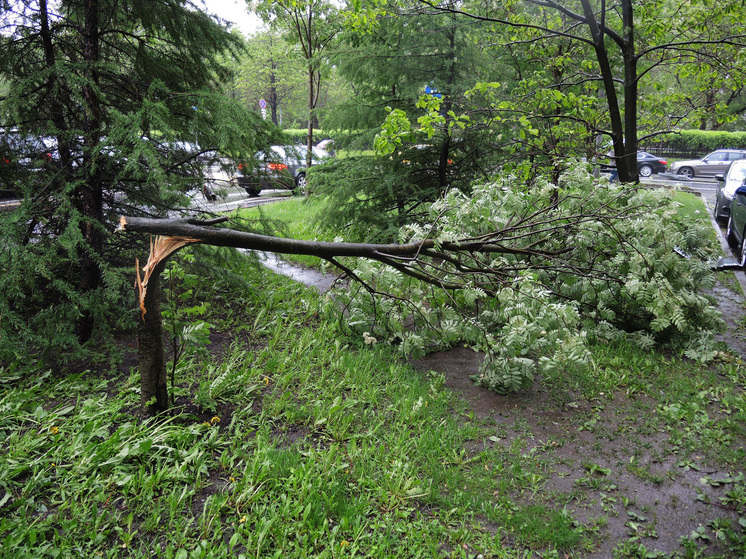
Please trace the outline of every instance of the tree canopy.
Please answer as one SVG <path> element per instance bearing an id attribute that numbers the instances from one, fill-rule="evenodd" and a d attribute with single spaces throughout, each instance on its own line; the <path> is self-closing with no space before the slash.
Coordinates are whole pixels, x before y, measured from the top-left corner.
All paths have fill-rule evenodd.
<path id="1" fill-rule="evenodd" d="M 617 4 L 580 0 L 570 3 L 517 0 L 489 6 L 477 3 L 415 1 L 410 10 L 435 16 L 449 14 L 457 21 L 475 21 L 484 24 L 479 44 L 509 67 L 513 84 L 506 87 L 504 76 L 490 83 L 474 79 L 473 90 L 490 94 L 478 120 L 471 122 L 491 126 L 515 123 L 510 141 L 524 140 L 523 155 L 538 156 L 554 166 L 567 150 L 569 137 L 584 141 L 587 155 L 611 151 L 622 182 L 637 181 L 636 154 L 640 140 L 647 141 L 661 133 L 694 123 L 699 126 L 703 118 L 729 119 L 724 105 L 739 98 L 742 67 L 739 63 L 744 42 L 742 11 L 738 3 L 725 3 L 714 17 L 706 3 L 679 2 L 666 4 L 625 0 Z M 356 18 L 352 18 L 365 33 L 377 33 L 392 12 L 384 0 L 364 2 L 354 2 Z"/>
<path id="2" fill-rule="evenodd" d="M 236 74 L 230 91 L 230 95 L 244 102 L 247 107 L 254 108 L 258 107 L 261 99 L 265 100 L 267 108 L 267 116 L 275 125 L 302 122 L 307 119 L 306 94 L 306 73 L 301 53 L 296 45 L 287 41 L 281 33 L 270 30 L 255 34 L 246 40 L 246 52 L 236 60 Z"/>
<path id="3" fill-rule="evenodd" d="M 262 18 L 276 29 L 281 30 L 289 40 L 298 45 L 306 66 L 308 103 L 307 154 L 307 167 L 311 167 L 314 129 L 317 125 L 314 111 L 318 103 L 324 71 L 324 59 L 336 36 L 340 29 L 341 23 L 339 19 L 337 6 L 328 0 L 264 0 L 258 4 L 258 12 Z"/>

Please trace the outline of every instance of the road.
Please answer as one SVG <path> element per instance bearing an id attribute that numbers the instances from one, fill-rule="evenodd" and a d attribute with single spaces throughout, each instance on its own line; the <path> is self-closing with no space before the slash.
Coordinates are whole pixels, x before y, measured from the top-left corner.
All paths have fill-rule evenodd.
<path id="1" fill-rule="evenodd" d="M 293 195 L 289 190 L 270 190 L 262 191 L 259 197 L 250 197 L 245 190 L 237 186 L 235 179 L 218 167 L 213 167 L 209 170 L 206 183 L 217 196 L 216 201 L 210 201 L 200 192 L 191 192 L 191 208 L 200 211 L 218 213 L 228 212 L 237 209 L 254 207 L 280 200 Z M 0 201 L 0 211 L 7 210 L 13 210 L 19 206 L 20 200 L 7 199 Z"/>

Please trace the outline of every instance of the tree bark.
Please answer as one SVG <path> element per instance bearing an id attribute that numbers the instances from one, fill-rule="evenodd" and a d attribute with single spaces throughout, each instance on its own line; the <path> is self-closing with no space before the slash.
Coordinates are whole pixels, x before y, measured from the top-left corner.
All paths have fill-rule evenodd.
<path id="1" fill-rule="evenodd" d="M 147 310 L 139 321 L 137 334 L 139 351 L 138 358 L 141 377 L 141 406 L 147 414 L 152 415 L 167 410 L 169 406 L 166 365 L 165 360 L 161 311 L 161 296 L 160 273 L 165 266 L 165 261 L 151 276 L 145 297 L 144 304 Z"/>
<path id="2" fill-rule="evenodd" d="M 100 141 L 102 120 L 100 102 L 97 92 L 99 81 L 99 5 L 98 0 L 85 0 L 84 45 L 83 55 L 86 67 L 85 75 L 86 81 L 83 87 L 84 110 L 84 167 L 90 170 L 85 181 L 75 192 L 75 205 L 81 216 L 81 231 L 85 245 L 79 249 L 81 266 L 79 284 L 80 292 L 87 294 L 93 292 L 100 286 L 101 272 L 96 256 L 103 252 L 103 233 L 100 225 L 103 221 L 103 197 L 101 171 L 99 167 L 92 162 L 94 152 Z M 90 309 L 84 309 L 76 327 L 76 334 L 81 343 L 88 341 L 92 335 L 94 327 L 94 315 Z"/>

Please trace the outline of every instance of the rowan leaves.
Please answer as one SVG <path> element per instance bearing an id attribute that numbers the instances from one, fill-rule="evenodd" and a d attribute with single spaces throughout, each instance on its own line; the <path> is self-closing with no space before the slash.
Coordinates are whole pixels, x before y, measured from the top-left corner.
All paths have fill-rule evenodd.
<path id="1" fill-rule="evenodd" d="M 678 220 L 675 192 L 614 185 L 594 179 L 580 163 L 560 179 L 559 186 L 546 182 L 530 192 L 517 187 L 509 176 L 474 188 L 469 195 L 453 189 L 430 207 L 431 225 L 402 227 L 399 238 L 404 242 L 435 238 L 442 241 L 432 249 L 402 264 L 426 274 L 431 284 L 449 286 L 442 290 L 395 272 L 383 264 L 359 260 L 355 273 L 364 283 L 336 293 L 335 301 L 344 303 L 350 327 L 399 344 L 403 353 L 418 356 L 429 350 L 463 343 L 487 353 L 477 382 L 499 392 L 519 390 L 529 385 L 537 373 L 557 372 L 590 364 L 589 342 L 626 337 L 645 349 L 661 343 L 684 350 L 688 356 L 705 360 L 712 357 L 712 334 L 723 327 L 719 314 L 700 290 L 713 286 L 714 278 L 708 259 L 715 257 L 703 226 Z"/>

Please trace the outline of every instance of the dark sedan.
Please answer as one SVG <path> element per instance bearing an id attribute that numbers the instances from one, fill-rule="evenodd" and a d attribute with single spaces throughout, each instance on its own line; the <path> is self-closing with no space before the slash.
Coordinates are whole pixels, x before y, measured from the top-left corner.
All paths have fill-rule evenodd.
<path id="1" fill-rule="evenodd" d="M 663 173 L 667 172 L 667 161 L 644 151 L 637 151 L 637 165 L 639 178 L 647 178 L 654 174 Z M 604 172 L 611 172 L 610 180 L 614 181 L 617 180 L 618 175 L 613 152 L 609 152 L 607 155 L 611 161 L 611 164 L 602 166 Z"/>
<path id="2" fill-rule="evenodd" d="M 307 150 L 305 146 L 272 146 L 267 150 L 256 155 L 257 162 L 254 166 L 243 163 L 239 165 L 237 181 L 240 186 L 245 189 L 250 196 L 257 196 L 262 190 L 273 189 L 287 189 L 293 191 L 305 191 L 306 185 L 306 158 Z M 314 147 L 312 151 L 312 164 L 317 164 L 330 157 L 329 153 L 322 149 Z"/>
<path id="3" fill-rule="evenodd" d="M 666 160 L 653 155 L 647 152 L 639 151 L 637 153 L 637 161 L 638 173 L 641 178 L 645 178 L 649 177 L 653 174 L 664 173 L 667 171 L 667 162 Z"/>
<path id="4" fill-rule="evenodd" d="M 731 202 L 727 229 L 727 239 L 730 245 L 736 247 L 740 247 L 739 262 L 742 267 L 746 267 L 746 186 L 741 185 L 736 188 Z"/>

